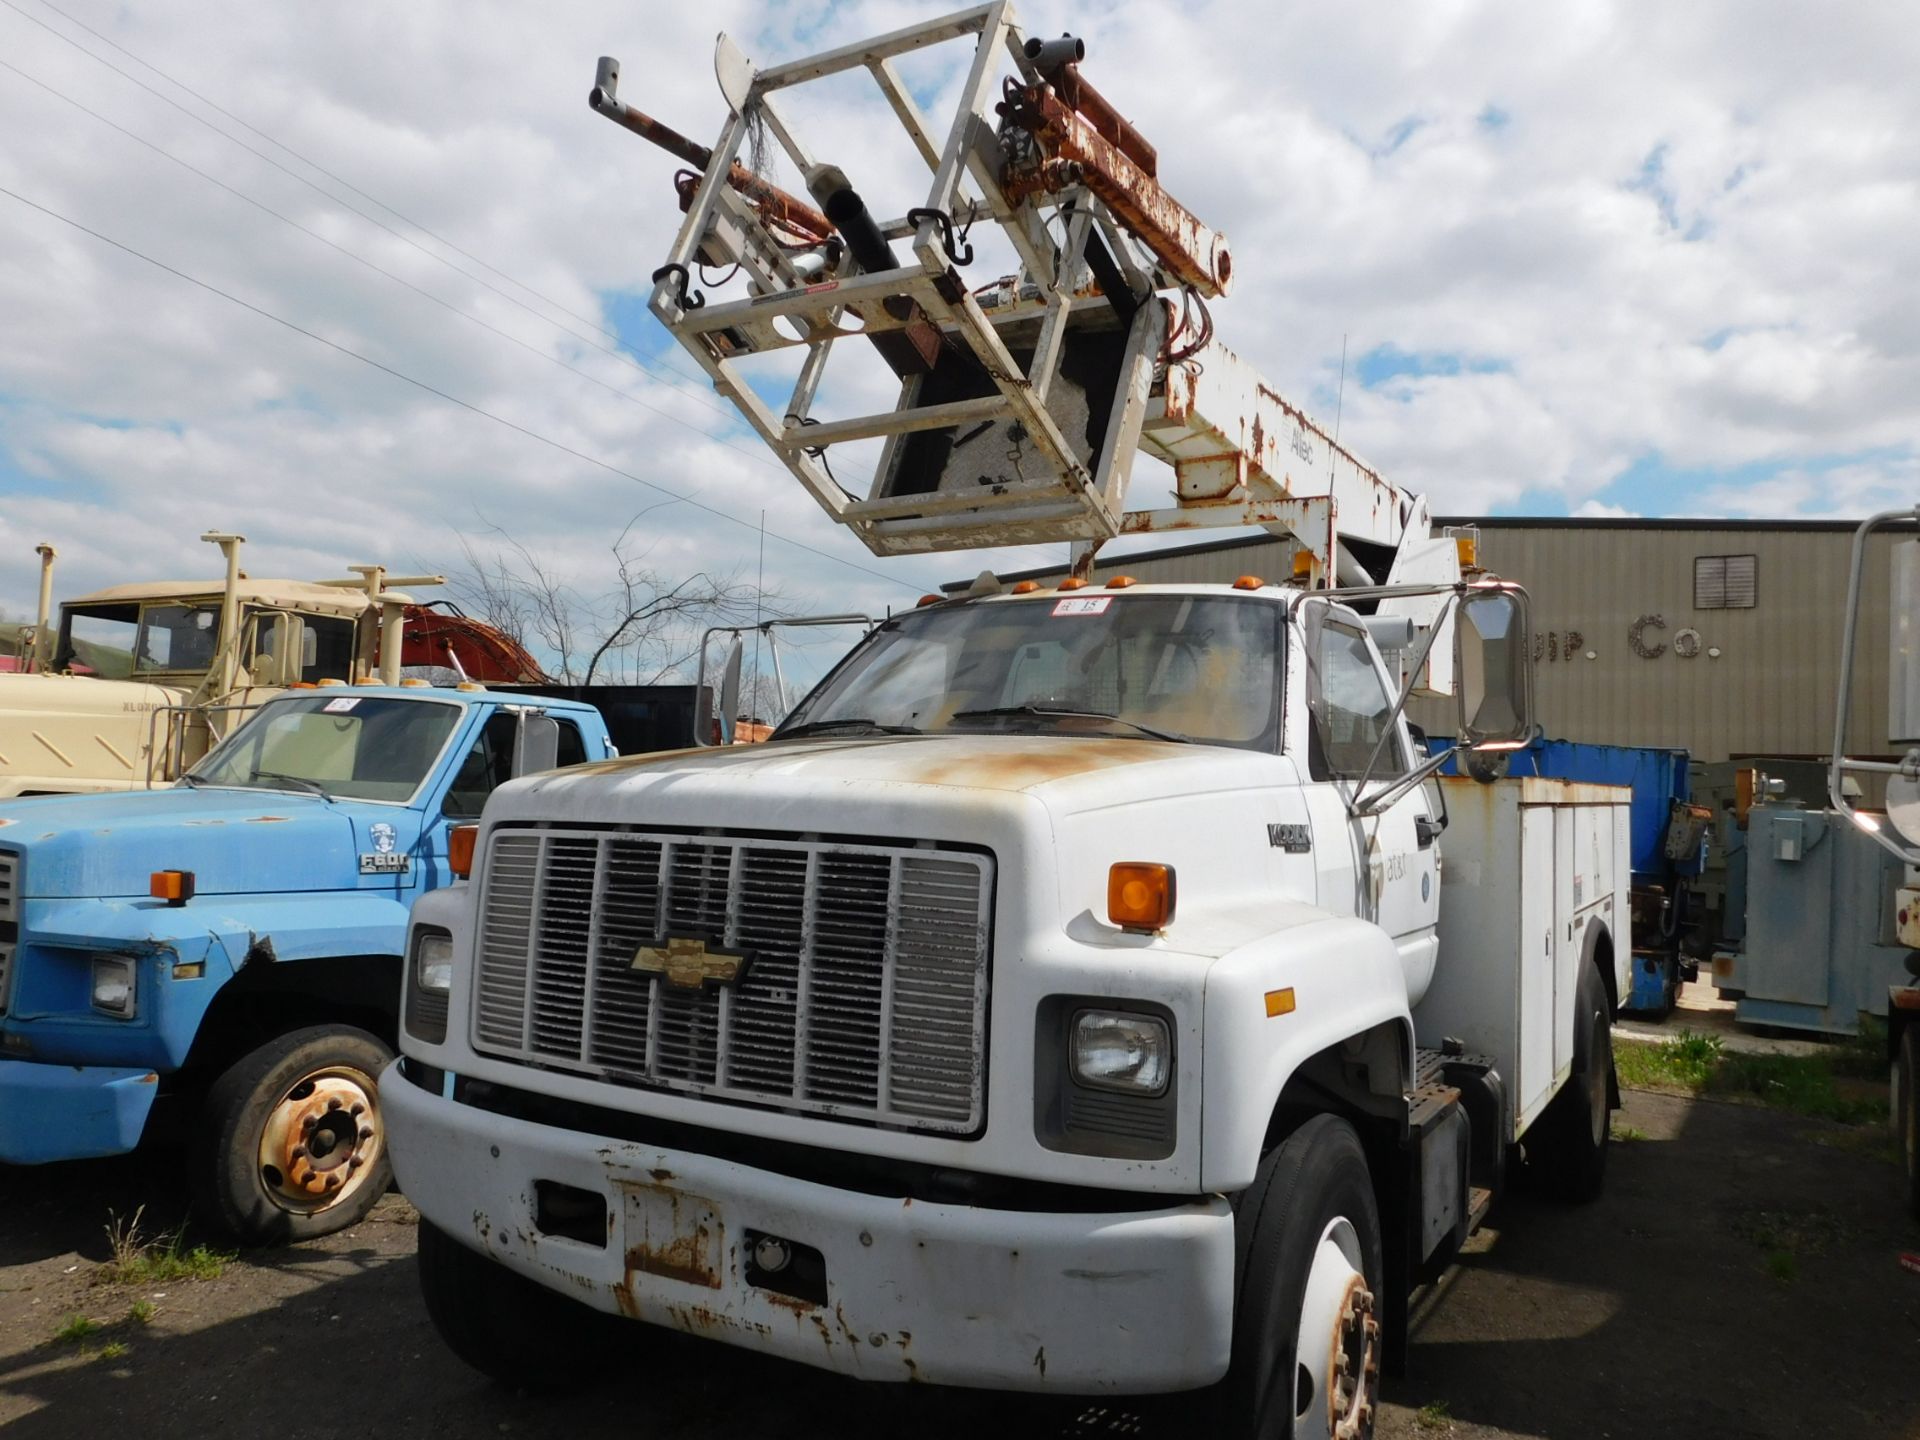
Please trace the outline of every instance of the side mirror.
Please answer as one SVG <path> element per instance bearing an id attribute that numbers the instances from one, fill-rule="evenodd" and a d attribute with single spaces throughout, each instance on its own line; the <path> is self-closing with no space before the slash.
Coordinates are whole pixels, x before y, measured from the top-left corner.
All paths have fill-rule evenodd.
<path id="1" fill-rule="evenodd" d="M 729 745 L 733 743 L 739 706 L 743 652 L 743 641 L 736 633 L 732 638 L 724 668 L 719 697 L 721 735 L 720 743 Z"/>
<path id="2" fill-rule="evenodd" d="M 311 645 L 313 637 L 296 616 L 289 614 L 275 614 L 273 621 L 273 655 L 277 674 L 273 682 L 283 687 L 289 686 L 302 678 L 305 656 L 303 642 Z"/>
<path id="3" fill-rule="evenodd" d="M 1476 586 L 1469 588 L 1459 605 L 1455 633 L 1459 741 L 1464 748 L 1490 744 L 1523 744 L 1532 737 L 1530 628 L 1525 593 L 1517 588 Z"/>
<path id="4" fill-rule="evenodd" d="M 544 712 L 522 712 L 516 731 L 511 775 L 516 778 L 557 768 L 559 727 L 557 721 Z"/>

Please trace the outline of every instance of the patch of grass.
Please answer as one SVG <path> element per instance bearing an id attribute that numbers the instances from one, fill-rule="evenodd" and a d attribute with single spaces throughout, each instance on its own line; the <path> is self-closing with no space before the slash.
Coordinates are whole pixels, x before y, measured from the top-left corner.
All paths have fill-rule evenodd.
<path id="1" fill-rule="evenodd" d="M 1774 1279 L 1782 1283 L 1791 1283 L 1797 1276 L 1797 1260 L 1794 1252 L 1787 1250 L 1775 1250 L 1767 1254 L 1765 1263 L 1768 1274 Z"/>
<path id="2" fill-rule="evenodd" d="M 184 1225 L 153 1239 L 142 1233 L 143 1206 L 128 1217 L 113 1216 L 106 1228 L 111 1258 L 94 1274 L 95 1283 L 141 1287 L 192 1280 L 217 1279 L 238 1253 L 213 1249 L 203 1244 L 187 1245 Z"/>
<path id="3" fill-rule="evenodd" d="M 1444 1401 L 1433 1401 L 1423 1406 L 1415 1414 L 1415 1424 L 1422 1430 L 1436 1431 L 1452 1429 L 1452 1419 L 1448 1403 Z"/>
<path id="4" fill-rule="evenodd" d="M 111 1360 L 123 1358 L 129 1353 L 128 1347 L 120 1341 L 111 1341 L 101 1346 L 96 1353 L 99 1358 Z"/>
<path id="5" fill-rule="evenodd" d="M 129 1308 L 127 1318 L 134 1323 L 144 1325 L 151 1323 L 156 1313 L 156 1305 L 151 1301 L 143 1298 L 133 1301 Z"/>
<path id="6" fill-rule="evenodd" d="M 1883 1083 L 1861 1084 L 1855 1075 L 1866 1066 L 1864 1041 L 1808 1055 L 1753 1054 L 1726 1050 L 1719 1037 L 1682 1031 L 1676 1038 L 1655 1044 L 1625 1043 L 1615 1048 L 1615 1063 L 1620 1083 L 1629 1088 L 1747 1100 L 1808 1116 L 1857 1125 L 1885 1123 L 1888 1109 Z M 1884 1081 L 1883 1059 L 1871 1076 Z"/>
<path id="7" fill-rule="evenodd" d="M 68 1318 L 55 1331 L 52 1338 L 55 1342 L 67 1344 L 78 1344 L 94 1334 L 102 1328 L 99 1322 L 84 1316 L 75 1315 Z"/>
<path id="8" fill-rule="evenodd" d="M 1611 1136 L 1614 1141 L 1624 1143 L 1643 1141 L 1648 1138 L 1647 1132 L 1635 1126 L 1622 1124 L 1617 1124 L 1612 1127 Z"/>

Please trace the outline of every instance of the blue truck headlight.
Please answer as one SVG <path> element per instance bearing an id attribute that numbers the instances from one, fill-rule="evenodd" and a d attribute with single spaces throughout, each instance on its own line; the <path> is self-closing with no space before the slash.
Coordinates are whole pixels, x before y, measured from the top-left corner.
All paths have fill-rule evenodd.
<path id="1" fill-rule="evenodd" d="M 135 1014 L 137 998 L 137 963 L 130 957 L 115 955 L 96 955 L 92 957 L 90 998 L 93 1009 L 120 1018 L 130 1018 Z"/>
<path id="2" fill-rule="evenodd" d="M 1102 1010 L 1081 1010 L 1073 1019 L 1070 1054 L 1074 1078 L 1087 1086 L 1151 1095 L 1165 1091 L 1171 1073 L 1171 1045 L 1167 1023 L 1153 1016 Z"/>

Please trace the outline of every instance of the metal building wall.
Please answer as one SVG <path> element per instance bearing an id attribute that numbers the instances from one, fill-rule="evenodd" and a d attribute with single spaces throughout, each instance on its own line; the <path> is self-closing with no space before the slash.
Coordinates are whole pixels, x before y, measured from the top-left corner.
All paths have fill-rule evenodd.
<path id="1" fill-rule="evenodd" d="M 1829 749 L 1852 529 L 1634 522 L 1481 522 L 1481 564 L 1526 586 L 1533 600 L 1537 715 L 1551 736 L 1598 743 L 1684 747 L 1702 762 L 1742 755 L 1825 755 Z M 1854 755 L 1887 755 L 1889 536 L 1881 535 L 1869 549 L 1847 748 Z M 1127 556 L 1097 566 L 1097 578 L 1125 572 L 1144 582 L 1225 582 L 1247 572 L 1278 580 L 1288 572 L 1288 549 L 1275 541 L 1259 539 L 1228 547 L 1196 548 L 1163 557 Z M 1750 609 L 1694 610 L 1694 561 L 1698 556 L 1756 555 L 1756 605 Z M 1415 718 L 1444 729 L 1446 710 L 1424 704 Z"/>

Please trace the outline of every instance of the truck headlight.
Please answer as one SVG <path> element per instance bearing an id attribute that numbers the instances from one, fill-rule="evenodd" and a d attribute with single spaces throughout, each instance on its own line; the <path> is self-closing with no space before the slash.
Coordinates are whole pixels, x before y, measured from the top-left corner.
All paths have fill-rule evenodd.
<path id="1" fill-rule="evenodd" d="M 94 955 L 91 962 L 91 1005 L 95 1009 L 118 1018 L 131 1018 L 136 1010 L 137 974 L 135 961 L 130 957 L 114 955 Z"/>
<path id="2" fill-rule="evenodd" d="M 1166 1089 L 1171 1074 L 1171 1046 L 1168 1028 L 1163 1020 L 1149 1015 L 1084 1009 L 1076 1014 L 1072 1027 L 1070 1057 L 1074 1079 L 1088 1086 L 1148 1095 L 1158 1095 Z"/>
<path id="3" fill-rule="evenodd" d="M 414 982 L 421 991 L 443 996 L 450 992 L 453 966 L 452 937 L 445 932 L 422 929 L 417 935 L 414 948 Z"/>
<path id="4" fill-rule="evenodd" d="M 447 930 L 422 926 L 413 930 L 408 957 L 408 975 L 404 998 L 404 1023 L 407 1034 L 430 1045 L 444 1043 L 447 1035 L 451 984 L 454 960 L 452 936 Z"/>

